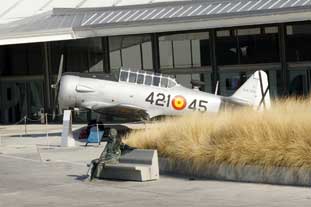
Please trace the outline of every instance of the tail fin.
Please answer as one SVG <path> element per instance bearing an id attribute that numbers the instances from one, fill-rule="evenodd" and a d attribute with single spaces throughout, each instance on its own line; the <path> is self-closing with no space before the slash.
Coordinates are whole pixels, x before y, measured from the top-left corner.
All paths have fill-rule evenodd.
<path id="1" fill-rule="evenodd" d="M 239 102 L 250 104 L 254 109 L 259 110 L 267 109 L 271 107 L 270 97 L 269 90 L 268 79 L 267 74 L 263 71 L 259 70 L 252 74 L 246 82 L 230 97 Z"/>

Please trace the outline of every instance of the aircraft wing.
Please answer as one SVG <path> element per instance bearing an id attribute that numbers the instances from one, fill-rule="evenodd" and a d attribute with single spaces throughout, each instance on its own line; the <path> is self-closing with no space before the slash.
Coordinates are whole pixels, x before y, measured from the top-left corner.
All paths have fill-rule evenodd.
<path id="1" fill-rule="evenodd" d="M 149 115 L 146 111 L 145 109 L 139 108 L 135 106 L 131 105 L 123 104 L 113 105 L 107 106 L 106 104 L 102 105 L 101 104 L 97 104 L 93 106 L 92 106 L 91 110 L 96 111 L 94 112 L 101 113 L 107 115 L 122 117 L 133 119 L 141 120 L 144 119 L 144 120 L 149 119 Z"/>

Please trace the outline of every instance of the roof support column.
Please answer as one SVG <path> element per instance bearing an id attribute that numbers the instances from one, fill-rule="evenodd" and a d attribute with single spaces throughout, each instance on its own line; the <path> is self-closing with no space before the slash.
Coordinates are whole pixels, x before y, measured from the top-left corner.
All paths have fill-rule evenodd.
<path id="1" fill-rule="evenodd" d="M 103 55 L 103 71 L 106 73 L 110 73 L 110 55 L 109 42 L 109 38 L 107 37 L 102 37 L 101 39 Z"/>
<path id="2" fill-rule="evenodd" d="M 286 28 L 285 24 L 280 24 L 279 27 L 279 49 L 281 68 L 282 86 L 282 95 L 284 96 L 288 95 L 288 67 L 286 57 Z"/>
<path id="3" fill-rule="evenodd" d="M 159 35 L 156 33 L 152 33 L 154 34 L 151 34 L 152 53 L 153 68 L 154 72 L 159 73 L 160 71 L 160 64 L 159 47 L 159 38 L 158 40 Z"/>
<path id="4" fill-rule="evenodd" d="M 219 73 L 217 65 L 216 52 L 216 31 L 217 30 L 213 29 L 209 31 L 210 47 L 210 56 L 212 71 L 211 77 L 212 81 L 212 90 L 215 91 L 216 89 L 216 84 L 219 79 Z"/>
<path id="5" fill-rule="evenodd" d="M 44 89 L 45 93 L 44 100 L 44 105 L 45 111 L 49 112 L 51 109 L 52 104 L 51 103 L 51 96 L 50 79 L 50 72 L 51 68 L 50 67 L 49 50 L 49 44 L 48 42 L 44 42 L 43 45 L 43 51 L 44 65 L 43 63 L 44 71 Z"/>

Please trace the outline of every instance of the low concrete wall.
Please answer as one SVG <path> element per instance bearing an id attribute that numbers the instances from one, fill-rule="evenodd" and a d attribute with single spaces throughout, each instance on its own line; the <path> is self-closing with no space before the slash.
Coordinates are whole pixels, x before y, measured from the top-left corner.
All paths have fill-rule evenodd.
<path id="1" fill-rule="evenodd" d="M 292 185 L 305 186 L 311 186 L 311 170 L 301 169 L 303 168 L 295 168 L 277 167 L 265 168 L 258 166 L 235 166 L 223 164 L 219 165 L 201 167 L 197 169 L 193 169 L 193 164 L 189 161 L 177 161 L 165 158 L 159 158 L 160 173 L 171 173 L 179 175 L 190 176 L 194 177 L 211 179 L 222 180 L 245 182 L 265 183 L 270 184 Z"/>

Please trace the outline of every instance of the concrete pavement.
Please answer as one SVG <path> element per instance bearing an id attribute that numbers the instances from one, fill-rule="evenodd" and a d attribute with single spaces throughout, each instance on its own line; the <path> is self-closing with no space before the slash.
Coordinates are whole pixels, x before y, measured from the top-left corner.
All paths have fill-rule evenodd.
<path id="1" fill-rule="evenodd" d="M 3 137 L 0 146 L 0 207 L 19 206 L 98 206 L 146 206 L 150 207 L 157 206 L 263 206 L 311 206 L 311 188 L 244 183 L 215 181 L 209 180 L 194 180 L 186 178 L 162 175 L 159 181 L 147 182 L 146 183 L 104 180 L 88 181 L 85 176 L 87 169 L 86 165 L 91 159 L 96 158 L 103 149 L 104 145 L 91 145 L 85 148 L 82 142 L 77 147 L 68 149 L 59 147 L 60 136 L 50 136 L 48 142 L 45 136 L 26 137 L 22 138 L 14 136 L 12 137 Z M 0 133 L 4 134 L 4 130 L 0 129 Z"/>

